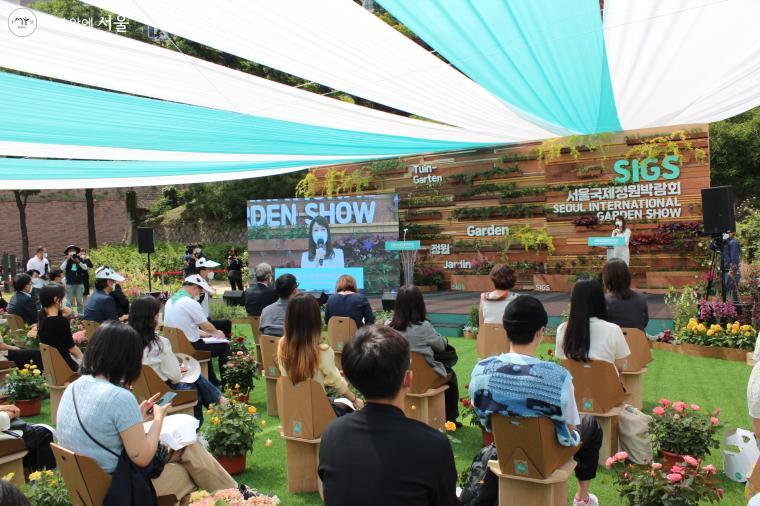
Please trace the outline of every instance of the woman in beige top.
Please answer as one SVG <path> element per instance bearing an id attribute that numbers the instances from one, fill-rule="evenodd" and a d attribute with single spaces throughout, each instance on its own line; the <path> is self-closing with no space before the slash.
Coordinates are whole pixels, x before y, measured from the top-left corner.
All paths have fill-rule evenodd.
<path id="1" fill-rule="evenodd" d="M 336 366 L 334 352 L 328 344 L 321 342 L 322 321 L 318 303 L 314 297 L 305 293 L 300 293 L 290 298 L 285 312 L 283 336 L 278 343 L 277 357 L 281 374 L 288 377 L 295 385 L 310 378 L 321 384 L 335 389 L 339 395 L 352 401 L 357 409 L 361 409 L 365 403 L 351 392 L 346 381 L 341 375 Z"/>

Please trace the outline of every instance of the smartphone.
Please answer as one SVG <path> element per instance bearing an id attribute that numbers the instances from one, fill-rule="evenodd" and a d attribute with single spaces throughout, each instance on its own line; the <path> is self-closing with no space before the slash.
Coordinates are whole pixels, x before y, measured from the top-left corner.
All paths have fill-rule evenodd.
<path id="1" fill-rule="evenodd" d="M 172 402 L 173 398 L 178 394 L 174 393 L 176 392 L 168 391 L 160 398 L 158 400 L 155 404 L 159 406 L 163 406 Z"/>

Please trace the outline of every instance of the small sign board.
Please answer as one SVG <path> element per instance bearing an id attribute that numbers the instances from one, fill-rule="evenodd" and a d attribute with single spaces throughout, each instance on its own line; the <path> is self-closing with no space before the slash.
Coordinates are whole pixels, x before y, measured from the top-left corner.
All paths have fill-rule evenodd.
<path id="1" fill-rule="evenodd" d="M 606 247 L 610 247 L 625 246 L 625 237 L 621 236 L 606 236 L 602 237 L 588 237 L 588 246 Z"/>
<path id="2" fill-rule="evenodd" d="M 386 251 L 415 251 L 421 248 L 419 239 L 414 241 L 385 241 L 385 247 Z"/>

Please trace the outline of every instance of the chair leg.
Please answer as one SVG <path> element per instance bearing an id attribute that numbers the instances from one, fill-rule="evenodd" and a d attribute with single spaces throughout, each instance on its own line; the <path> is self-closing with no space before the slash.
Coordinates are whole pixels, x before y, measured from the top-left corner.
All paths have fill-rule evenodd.
<path id="1" fill-rule="evenodd" d="M 607 458 L 613 455 L 617 452 L 618 444 L 618 416 L 613 416 L 611 417 L 596 417 L 603 431 L 603 438 L 602 445 L 599 452 L 599 458 L 598 462 L 600 466 L 604 466 Z"/>
<path id="2" fill-rule="evenodd" d="M 266 378 L 266 385 L 267 393 L 266 391 L 267 401 L 267 416 L 278 417 L 278 411 L 276 390 L 277 380 L 276 378 Z"/>
<path id="3" fill-rule="evenodd" d="M 319 447 L 319 443 L 309 443 L 290 440 L 286 440 L 288 487 L 289 493 L 317 492 L 320 488 L 319 478 L 317 474 Z"/>
<path id="4" fill-rule="evenodd" d="M 523 506 L 527 505 L 558 506 L 562 504 L 566 504 L 567 489 L 567 485 L 565 482 L 565 502 L 556 502 L 557 493 L 561 493 L 561 491 L 556 491 L 554 485 L 537 483 L 511 479 L 507 477 L 499 477 L 499 506 Z"/>
<path id="5" fill-rule="evenodd" d="M 51 422 L 53 426 L 57 425 L 57 410 L 59 406 L 63 393 L 63 389 L 59 387 L 49 387 L 50 403 L 50 410 Z"/>
<path id="6" fill-rule="evenodd" d="M 18 458 L 2 464 L 0 464 L 0 476 L 5 476 L 13 472 L 13 477 L 11 480 L 13 484 L 20 488 L 25 484 L 24 470 L 23 465 L 23 457 L 27 452 L 25 451 L 21 454 L 19 454 Z"/>
<path id="7" fill-rule="evenodd" d="M 638 374 L 634 375 L 621 375 L 622 382 L 626 390 L 630 395 L 629 403 L 640 410 L 643 408 L 643 398 L 644 374 Z"/>

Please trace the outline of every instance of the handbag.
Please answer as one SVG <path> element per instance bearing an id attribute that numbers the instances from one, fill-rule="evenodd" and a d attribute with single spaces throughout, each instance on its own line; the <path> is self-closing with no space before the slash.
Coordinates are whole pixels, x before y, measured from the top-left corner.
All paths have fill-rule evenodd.
<path id="1" fill-rule="evenodd" d="M 117 457 L 118 461 L 116 469 L 111 473 L 112 480 L 103 502 L 110 506 L 139 506 L 147 504 L 158 505 L 156 493 L 150 478 L 157 478 L 161 473 L 168 457 L 168 449 L 160 443 L 151 463 L 145 467 L 140 467 L 133 463 L 129 457 L 124 447 L 119 455 L 101 443 L 90 434 L 84 426 L 81 420 L 76 402 L 75 387 L 72 384 L 72 398 L 77 419 L 84 433 L 96 444 L 111 454 Z"/>
<path id="2" fill-rule="evenodd" d="M 443 364 L 447 371 L 450 371 L 458 361 L 458 357 L 456 349 L 448 343 L 446 343 L 446 349 L 440 352 L 434 351 L 434 359 L 439 362 Z"/>
<path id="3" fill-rule="evenodd" d="M 626 404 L 620 412 L 618 426 L 618 434 L 620 450 L 628 452 L 630 460 L 637 464 L 648 464 L 652 461 L 653 455 L 652 443 L 649 436 L 649 423 L 652 419 L 650 416 L 642 412 L 633 406 Z"/>

